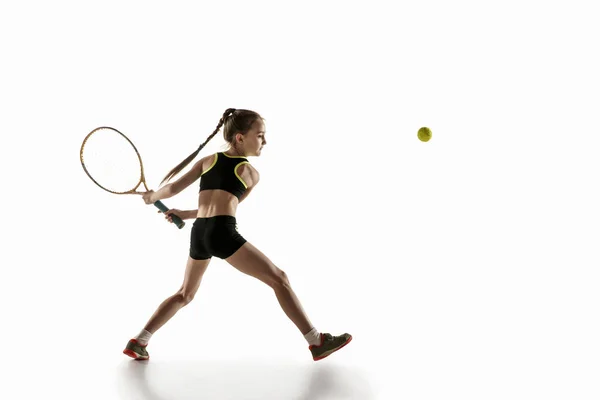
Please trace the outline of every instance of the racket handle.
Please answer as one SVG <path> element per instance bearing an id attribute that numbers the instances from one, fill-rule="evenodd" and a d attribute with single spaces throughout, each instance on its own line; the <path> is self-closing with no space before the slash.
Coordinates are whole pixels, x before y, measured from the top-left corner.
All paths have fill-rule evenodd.
<path id="1" fill-rule="evenodd" d="M 176 215 L 172 215 L 171 217 L 176 226 L 180 229 L 184 227 L 185 226 L 185 222 L 184 222 L 178 217 Z M 163 212 L 163 213 L 169 210 L 169 208 L 164 205 L 161 201 L 157 201 L 153 204 Z"/>

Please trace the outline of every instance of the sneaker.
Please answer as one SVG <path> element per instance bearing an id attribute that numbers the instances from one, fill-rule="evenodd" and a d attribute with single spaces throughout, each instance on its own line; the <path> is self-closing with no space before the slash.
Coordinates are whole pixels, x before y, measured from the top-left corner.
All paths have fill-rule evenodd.
<path id="1" fill-rule="evenodd" d="M 333 336 L 328 333 L 321 333 L 321 345 L 310 345 L 309 348 L 312 354 L 314 362 L 320 360 L 328 356 L 334 352 L 340 349 L 346 345 L 352 340 L 352 335 L 345 333 L 339 336 Z"/>
<path id="2" fill-rule="evenodd" d="M 149 355 L 146 349 L 146 345 L 142 345 L 135 339 L 131 339 L 128 343 L 126 347 L 123 351 L 123 353 L 137 360 L 149 360 Z"/>

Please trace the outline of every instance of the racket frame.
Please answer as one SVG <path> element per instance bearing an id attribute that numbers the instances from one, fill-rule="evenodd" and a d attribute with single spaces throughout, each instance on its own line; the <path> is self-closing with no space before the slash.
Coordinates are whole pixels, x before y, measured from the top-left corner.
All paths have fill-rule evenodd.
<path id="1" fill-rule="evenodd" d="M 109 193 L 118 194 L 144 194 L 145 192 L 136 191 L 138 187 L 143 184 L 147 193 L 149 190 L 145 178 L 143 164 L 140 153 L 133 143 L 125 134 L 114 128 L 106 126 L 102 126 L 96 128 L 86 135 L 81 146 L 80 153 L 80 158 L 81 164 L 87 176 L 98 186 Z M 119 192 L 108 189 L 95 180 L 85 166 L 83 154 L 85 145 L 92 134 L 101 129 L 108 129 L 120 134 L 123 138 L 127 140 L 134 150 L 139 161 L 140 169 L 140 179 L 133 189 L 129 190 L 130 191 Z M 175 225 L 180 229 L 185 226 L 185 222 L 181 220 L 178 216 L 172 215 L 171 217 Z M 160 200 L 153 203 L 163 213 L 168 211 L 170 209 L 164 205 Z"/>

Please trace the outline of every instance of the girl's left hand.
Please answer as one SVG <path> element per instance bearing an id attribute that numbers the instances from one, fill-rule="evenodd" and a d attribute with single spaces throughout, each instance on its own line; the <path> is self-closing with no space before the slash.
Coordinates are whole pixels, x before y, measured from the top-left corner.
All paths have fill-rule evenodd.
<path id="1" fill-rule="evenodd" d="M 168 221 L 168 222 L 173 223 L 172 217 L 175 215 L 176 216 L 183 220 L 187 219 L 186 214 L 186 212 L 178 209 L 169 209 L 168 211 L 164 212 L 165 216 L 165 219 L 169 220 Z M 157 211 L 160 213 L 163 211 Z"/>
<path id="2" fill-rule="evenodd" d="M 152 204 L 155 202 L 152 197 L 154 193 L 153 189 L 148 191 L 141 195 L 145 203 L 148 204 Z"/>

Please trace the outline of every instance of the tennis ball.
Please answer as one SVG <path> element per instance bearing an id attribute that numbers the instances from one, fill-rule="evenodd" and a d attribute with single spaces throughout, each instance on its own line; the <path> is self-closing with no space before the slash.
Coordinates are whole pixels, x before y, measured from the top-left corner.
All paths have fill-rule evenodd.
<path id="1" fill-rule="evenodd" d="M 430 128 L 426 127 L 421 127 L 418 131 L 418 137 L 421 141 L 426 142 L 430 140 L 432 136 L 432 132 L 431 132 Z"/>

